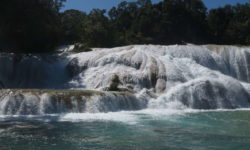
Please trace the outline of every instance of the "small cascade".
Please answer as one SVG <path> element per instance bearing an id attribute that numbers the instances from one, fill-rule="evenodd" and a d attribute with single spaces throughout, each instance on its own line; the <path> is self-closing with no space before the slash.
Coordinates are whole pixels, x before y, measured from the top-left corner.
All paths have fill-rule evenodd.
<path id="1" fill-rule="evenodd" d="M 56 91 L 50 90 L 0 90 L 0 115 L 42 115 L 47 114 L 70 113 L 82 113 L 86 112 L 91 113 L 104 112 L 124 110 L 139 110 L 147 107 L 147 100 L 143 99 L 138 99 L 134 96 L 128 93 L 103 92 L 91 91 L 76 91 L 66 90 L 64 91 L 60 90 Z"/>
<path id="2" fill-rule="evenodd" d="M 227 109 L 246 108 L 250 107 L 250 94 L 246 91 L 244 87 L 235 80 L 229 78 L 225 78 L 221 80 L 215 79 L 204 78 L 202 79 L 193 80 L 184 84 L 179 85 L 173 88 L 167 93 L 163 94 L 154 101 L 150 102 L 149 107 L 153 108 L 178 109 L 188 108 L 197 109 Z"/>

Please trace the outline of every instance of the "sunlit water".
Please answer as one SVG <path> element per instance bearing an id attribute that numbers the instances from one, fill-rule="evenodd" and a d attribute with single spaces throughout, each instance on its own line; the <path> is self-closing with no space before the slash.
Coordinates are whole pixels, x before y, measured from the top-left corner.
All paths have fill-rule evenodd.
<path id="1" fill-rule="evenodd" d="M 91 114 L 71 114 L 43 116 L 0 116 L 0 150 L 83 150 L 87 149 L 106 150 L 167 150 L 192 150 L 234 150 L 238 149 L 243 150 L 249 150 L 250 146 L 250 110 L 239 110 L 229 111 L 225 110 L 211 111 L 200 111 L 188 110 L 184 111 L 166 110 L 145 110 L 134 112 L 126 112 Z"/>

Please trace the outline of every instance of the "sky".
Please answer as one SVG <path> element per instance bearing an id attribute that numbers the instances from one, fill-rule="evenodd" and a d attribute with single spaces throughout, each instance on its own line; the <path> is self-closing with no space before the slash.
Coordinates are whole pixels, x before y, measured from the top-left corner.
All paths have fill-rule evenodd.
<path id="1" fill-rule="evenodd" d="M 89 12 L 94 8 L 105 9 L 109 9 L 118 4 L 122 1 L 125 1 L 123 0 L 67 0 L 63 9 L 61 10 L 63 11 L 69 9 L 75 9 L 80 10 L 85 12 Z M 227 4 L 232 4 L 241 3 L 250 2 L 250 0 L 203 0 L 208 9 L 214 8 L 221 7 Z M 162 0 L 152 0 L 152 2 L 156 3 Z M 125 0 L 128 1 L 136 1 L 134 0 Z"/>

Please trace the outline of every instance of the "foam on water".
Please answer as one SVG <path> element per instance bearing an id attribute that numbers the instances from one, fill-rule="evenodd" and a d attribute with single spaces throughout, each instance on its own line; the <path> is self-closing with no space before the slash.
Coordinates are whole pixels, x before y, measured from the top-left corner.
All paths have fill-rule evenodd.
<path id="1" fill-rule="evenodd" d="M 67 114 L 60 118 L 60 121 L 74 121 L 72 122 L 79 121 L 83 121 L 87 122 L 96 121 L 109 121 L 120 122 L 130 124 L 136 124 L 138 121 L 138 117 L 133 114 L 134 113 L 126 112 L 110 112 L 108 113 L 98 113 L 92 114 L 94 113 L 75 114 Z"/>
<path id="2" fill-rule="evenodd" d="M 29 121 L 56 122 L 94 122 L 98 121 L 103 122 L 118 122 L 126 124 L 131 125 L 139 124 L 142 125 L 141 123 L 147 120 L 163 120 L 174 121 L 178 120 L 179 117 L 185 117 L 186 115 L 193 114 L 201 113 L 214 112 L 225 112 L 250 111 L 250 109 L 222 109 L 210 110 L 186 109 L 182 110 L 172 109 L 143 109 L 145 110 L 133 111 L 122 111 L 118 112 L 98 113 L 71 113 L 61 114 L 39 115 L 0 115 L 0 121 Z"/>

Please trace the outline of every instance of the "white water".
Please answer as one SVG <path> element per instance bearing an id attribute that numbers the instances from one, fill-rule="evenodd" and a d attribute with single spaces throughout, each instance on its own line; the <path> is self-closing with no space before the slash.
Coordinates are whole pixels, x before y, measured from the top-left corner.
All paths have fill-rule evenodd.
<path id="1" fill-rule="evenodd" d="M 76 112 L 83 112 L 94 113 L 125 110 L 141 109 L 170 110 L 203 109 L 225 109 L 246 108 L 250 108 L 250 48 L 242 48 L 231 46 L 198 46 L 192 45 L 182 46 L 176 45 L 168 46 L 142 45 L 140 46 L 129 46 L 110 49 L 95 49 L 91 52 L 80 53 L 76 54 L 69 54 L 65 57 L 57 60 L 45 60 L 41 57 L 36 58 L 32 57 L 27 58 L 27 63 L 24 58 L 15 63 L 19 67 L 10 67 L 15 66 L 10 56 L 1 56 L 0 59 L 1 64 L 0 69 L 0 80 L 5 87 L 10 88 L 37 88 L 35 87 L 50 88 L 87 89 L 96 90 L 103 90 L 110 86 L 113 75 L 118 75 L 120 80 L 119 88 L 131 90 L 135 91 L 135 97 L 131 98 L 110 96 L 105 100 L 101 99 L 95 100 L 91 99 L 87 104 L 77 104 L 71 110 L 57 109 L 58 105 L 47 104 L 51 102 L 45 92 L 41 95 L 35 96 L 25 92 L 25 97 L 21 102 L 25 107 L 16 103 L 19 97 L 7 95 L 0 98 L 0 110 L 1 114 L 38 114 Z M 81 106 L 85 107 L 84 111 L 78 111 Z M 45 111 L 50 108 L 54 111 Z M 12 78 L 8 77 L 15 76 Z"/>
<path id="2" fill-rule="evenodd" d="M 71 86 L 74 88 L 103 89 L 109 85 L 114 74 L 118 75 L 121 81 L 121 87 L 129 86 L 134 88 L 134 91 L 148 96 L 157 94 L 158 98 L 152 100 L 149 104 L 149 108 L 170 108 L 179 109 L 188 108 L 207 109 L 236 108 L 249 107 L 249 85 L 250 71 L 249 67 L 250 61 L 250 48 L 241 48 L 230 46 L 197 46 L 193 45 L 183 46 L 176 45 L 170 46 L 164 46 L 144 45 L 142 46 L 131 46 L 108 49 L 97 49 L 93 52 L 71 55 L 70 58 L 77 59 L 77 65 L 81 67 L 81 72 L 73 78 Z"/>
<path id="3" fill-rule="evenodd" d="M 47 114 L 70 113 L 83 113 L 87 112 L 90 113 L 109 112 L 113 112 L 121 110 L 138 110 L 146 108 L 147 104 L 147 99 L 137 98 L 133 95 L 127 94 L 120 94 L 104 92 L 102 93 L 96 93 L 89 95 L 84 94 L 80 95 L 69 93 L 64 92 L 60 93 L 47 92 L 31 92 L 17 91 L 5 90 L 0 93 L 1 94 L 0 101 L 0 115 L 43 115 Z"/>

